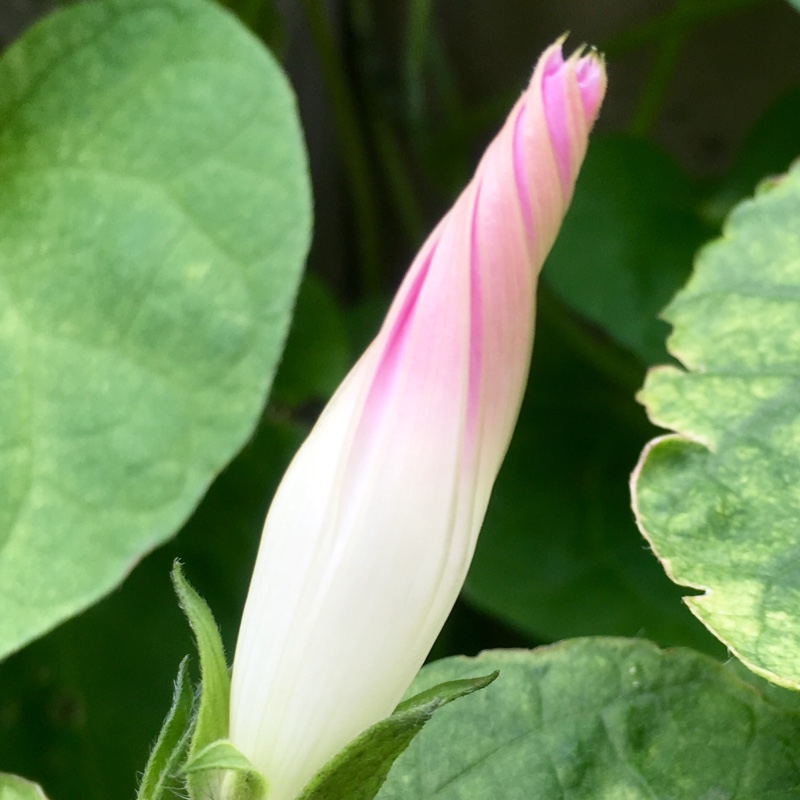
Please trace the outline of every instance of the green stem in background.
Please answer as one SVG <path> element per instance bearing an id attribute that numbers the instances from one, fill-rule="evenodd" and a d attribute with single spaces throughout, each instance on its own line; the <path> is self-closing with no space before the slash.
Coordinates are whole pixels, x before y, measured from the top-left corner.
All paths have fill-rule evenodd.
<path id="1" fill-rule="evenodd" d="M 379 294 L 382 288 L 382 278 L 379 218 L 377 208 L 377 197 L 374 189 L 365 138 L 361 128 L 354 97 L 350 87 L 335 39 L 329 18 L 321 0 L 302 0 L 315 49 L 319 59 L 323 77 L 333 111 L 337 133 L 340 143 L 353 202 L 361 280 L 364 292 L 370 296 Z"/>
<path id="2" fill-rule="evenodd" d="M 647 77 L 630 125 L 630 132 L 635 136 L 644 137 L 651 131 L 658 118 L 676 66 L 689 33 L 684 28 L 668 32 L 659 45 L 654 62 Z"/>
<path id="3" fill-rule="evenodd" d="M 410 117 L 416 125 L 424 118 L 424 72 L 431 34 L 432 16 L 432 0 L 408 0 L 408 23 L 405 53 L 405 78 L 406 100 Z"/>
<path id="4" fill-rule="evenodd" d="M 455 74 L 449 59 L 440 42 L 434 39 L 430 41 L 429 60 L 429 66 L 433 84 L 436 88 L 442 111 L 443 118 L 446 122 L 446 127 L 451 127 L 458 124 L 464 117 L 466 113 L 465 104 L 458 87 Z M 420 119 L 415 121 L 418 127 L 424 123 L 425 119 L 424 115 Z"/>
<path id="5" fill-rule="evenodd" d="M 394 206 L 407 239 L 414 245 L 420 244 L 425 232 L 425 216 L 418 200 L 413 184 L 409 177 L 409 170 L 397 136 L 390 123 L 381 113 L 376 111 L 372 117 L 372 131 L 383 174 Z"/>
<path id="6" fill-rule="evenodd" d="M 351 26 L 357 41 L 356 57 L 358 61 L 357 72 L 361 81 L 358 87 L 371 144 L 379 162 L 380 172 L 391 203 L 407 240 L 414 247 L 418 245 L 425 232 L 426 219 L 410 176 L 411 172 L 398 130 L 406 127 L 403 120 L 398 119 L 387 90 L 388 77 L 393 71 L 386 68 L 385 50 L 380 47 L 372 6 L 369 0 L 352 0 L 349 6 Z M 420 113 L 424 113 L 424 108 L 420 108 Z"/>

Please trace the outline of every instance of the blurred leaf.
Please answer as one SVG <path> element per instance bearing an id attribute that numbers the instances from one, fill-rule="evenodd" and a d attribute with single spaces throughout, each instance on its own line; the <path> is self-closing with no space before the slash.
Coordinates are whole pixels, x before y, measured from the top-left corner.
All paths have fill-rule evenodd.
<path id="1" fill-rule="evenodd" d="M 495 800 L 499 798 L 534 798 L 538 800 L 624 800 L 740 798 L 744 800 L 787 800 L 798 797 L 800 770 L 796 754 L 800 736 L 800 714 L 777 707 L 711 659 L 687 650 L 660 651 L 647 641 L 587 638 L 533 651 L 488 651 L 473 659 L 452 658 L 425 666 L 409 691 L 414 693 L 427 685 L 492 669 L 500 670 L 500 677 L 489 688 L 438 713 L 398 760 L 378 796 L 379 800 Z"/>
<path id="2" fill-rule="evenodd" d="M 170 788 L 175 782 L 175 774 L 188 748 L 192 726 L 193 690 L 187 674 L 188 657 L 181 662 L 175 685 L 171 706 L 147 763 L 137 793 L 137 800 L 160 800 L 174 796 L 169 794 Z"/>
<path id="3" fill-rule="evenodd" d="M 41 788 L 36 785 L 17 776 L 0 773 L 0 800 L 46 800 Z"/>
<path id="4" fill-rule="evenodd" d="M 5 194 L 0 210 L 0 419 L 4 433 L 0 461 L 0 657 L 92 603 L 115 586 L 143 554 L 172 535 L 196 505 L 212 479 L 250 436 L 261 410 L 281 349 L 309 236 L 309 189 L 301 133 L 288 83 L 270 56 L 231 16 L 202 0 L 105 0 L 57 12 L 34 27 L 4 54 L 0 68 L 0 176 Z"/>
<path id="5" fill-rule="evenodd" d="M 298 800 L 374 800 L 395 761 L 408 747 L 437 711 L 452 702 L 485 688 L 497 678 L 498 673 L 494 672 L 484 677 L 455 680 L 441 683 L 414 696 L 400 704 L 393 714 L 370 727 L 333 758 L 305 787 Z"/>
<path id="6" fill-rule="evenodd" d="M 344 316 L 331 292 L 320 279 L 308 273 L 301 284 L 291 328 L 271 396 L 272 400 L 293 408 L 331 396 L 347 372 L 351 358 L 349 337 Z"/>
<path id="7" fill-rule="evenodd" d="M 797 9 L 800 10 L 800 0 L 788 0 L 789 3 Z"/>
<path id="8" fill-rule="evenodd" d="M 656 316 L 689 274 L 694 252 L 710 234 L 693 210 L 696 202 L 690 180 L 662 153 L 647 142 L 619 137 L 609 138 L 593 138 L 579 177 L 573 200 L 544 272 L 545 280 L 562 300 L 618 343 L 631 350 L 646 364 L 667 361 L 664 342 L 669 327 Z"/>
<path id="9" fill-rule="evenodd" d="M 101 800 L 130 797 L 170 702 L 173 679 L 181 658 L 194 651 L 189 629 L 180 611 L 168 576 L 174 559 L 180 555 L 199 590 L 213 607 L 227 650 L 231 653 L 267 507 L 281 476 L 305 433 L 300 427 L 272 420 L 262 423 L 253 439 L 215 482 L 187 526 L 175 540 L 151 555 L 131 574 L 119 590 L 94 607 L 0 665 L 0 766 L 36 779 L 58 800 Z"/>
<path id="10" fill-rule="evenodd" d="M 547 313 L 541 313 L 529 385 L 511 446 L 498 478 L 465 589 L 465 597 L 479 608 L 528 633 L 538 642 L 580 635 L 643 635 L 665 645 L 684 644 L 715 652 L 716 643 L 681 605 L 680 594 L 663 574 L 657 561 L 645 548 L 632 519 L 627 479 L 644 442 L 653 433 L 640 409 L 626 393 L 609 386 L 595 370 L 569 350 L 546 324 Z"/>
<path id="11" fill-rule="evenodd" d="M 644 452 L 633 483 L 638 521 L 670 576 L 679 584 L 703 590 L 704 594 L 686 599 L 691 610 L 751 669 L 779 683 L 800 689 L 800 573 L 798 569 L 800 501 L 800 402 L 798 391 L 800 336 L 798 301 L 800 297 L 800 169 L 796 169 L 779 184 L 737 207 L 726 224 L 722 238 L 701 251 L 692 279 L 664 312 L 675 328 L 668 345 L 686 368 L 666 367 L 651 370 L 641 397 L 653 421 L 678 433 L 653 440 Z"/>

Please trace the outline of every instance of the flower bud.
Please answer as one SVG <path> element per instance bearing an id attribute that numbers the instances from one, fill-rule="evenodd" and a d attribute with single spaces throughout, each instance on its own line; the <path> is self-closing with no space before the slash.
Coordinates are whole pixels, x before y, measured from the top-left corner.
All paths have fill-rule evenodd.
<path id="1" fill-rule="evenodd" d="M 543 53 L 529 85 L 483 157 L 471 182 L 423 245 L 399 289 L 380 332 L 335 393 L 287 471 L 269 510 L 239 634 L 232 677 L 231 740 L 269 780 L 270 800 L 292 800 L 324 763 L 367 727 L 391 713 L 424 660 L 463 585 L 493 484 L 513 431 L 526 382 L 532 345 L 537 276 L 566 210 L 605 87 L 604 64 L 594 53 L 563 60 L 560 41 Z"/>

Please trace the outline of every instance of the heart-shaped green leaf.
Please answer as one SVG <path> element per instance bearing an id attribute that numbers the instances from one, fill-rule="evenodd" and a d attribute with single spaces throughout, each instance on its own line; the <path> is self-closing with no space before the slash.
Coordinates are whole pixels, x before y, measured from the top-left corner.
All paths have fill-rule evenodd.
<path id="1" fill-rule="evenodd" d="M 800 713 L 775 703 L 733 675 L 716 661 L 685 649 L 662 651 L 643 640 L 606 639 L 574 640 L 534 651 L 488 651 L 473 659 L 458 657 L 434 663 L 423 669 L 409 691 L 489 670 L 500 670 L 500 676 L 489 688 L 439 711 L 396 762 L 377 800 L 494 800 L 512 798 L 531 800 L 718 800 L 788 800 L 799 797 L 800 767 L 796 754 L 800 739 Z"/>
<path id="2" fill-rule="evenodd" d="M 37 25 L 4 54 L 0 67 L 0 451 L 0 657 L 87 606 L 115 586 L 144 553 L 173 534 L 192 510 L 216 474 L 249 437 L 261 411 L 281 349 L 309 236 L 310 208 L 306 161 L 293 96 L 276 62 L 233 16 L 202 0 L 102 0 L 60 11 Z"/>
<path id="3" fill-rule="evenodd" d="M 800 689 L 800 496 L 796 488 L 800 483 L 800 298 L 800 170 L 795 170 L 769 189 L 737 207 L 729 219 L 722 238 L 701 251 L 693 277 L 663 313 L 675 328 L 668 345 L 689 371 L 667 366 L 651 370 L 641 396 L 654 422 L 679 433 L 652 441 L 643 455 L 633 483 L 639 525 L 675 582 L 705 591 L 686 600 L 693 612 L 752 669 L 779 683 Z"/>

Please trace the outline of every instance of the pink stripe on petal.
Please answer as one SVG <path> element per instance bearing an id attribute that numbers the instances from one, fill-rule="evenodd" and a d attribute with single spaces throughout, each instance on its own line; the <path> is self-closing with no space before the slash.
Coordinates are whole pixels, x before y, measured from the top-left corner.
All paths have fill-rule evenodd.
<path id="1" fill-rule="evenodd" d="M 472 453 L 478 429 L 483 358 L 483 300 L 482 281 L 478 235 L 478 211 L 482 186 L 478 179 L 475 188 L 475 195 L 472 207 L 470 238 L 470 338 L 468 390 L 466 413 L 466 445 L 469 453 Z"/>
<path id="2" fill-rule="evenodd" d="M 383 346 L 380 361 L 377 366 L 364 407 L 364 415 L 369 418 L 383 407 L 392 391 L 398 366 L 400 362 L 408 328 L 438 245 L 438 240 L 433 242 L 429 251 L 407 291 Z"/>
<path id="3" fill-rule="evenodd" d="M 545 65 L 542 80 L 542 97 L 545 114 L 563 191 L 566 196 L 571 193 L 572 179 L 571 151 L 565 87 L 565 75 L 566 67 L 560 48 L 554 49 Z"/>
<path id="4" fill-rule="evenodd" d="M 522 101 L 514 123 L 513 146 L 513 158 L 515 182 L 519 197 L 523 220 L 529 241 L 533 239 L 534 230 L 532 208 L 525 161 L 526 145 L 524 128 L 526 119 L 527 103 Z"/>
<path id="5" fill-rule="evenodd" d="M 577 62 L 576 75 L 584 113 L 589 120 L 594 120 L 605 91 L 605 76 L 601 60 L 594 53 L 582 58 Z"/>
<path id="6" fill-rule="evenodd" d="M 594 58 L 591 56 L 585 56 L 579 59 L 576 65 L 576 76 L 579 83 L 585 82 L 589 75 Z"/>

